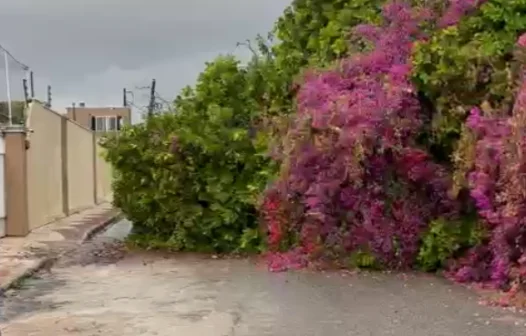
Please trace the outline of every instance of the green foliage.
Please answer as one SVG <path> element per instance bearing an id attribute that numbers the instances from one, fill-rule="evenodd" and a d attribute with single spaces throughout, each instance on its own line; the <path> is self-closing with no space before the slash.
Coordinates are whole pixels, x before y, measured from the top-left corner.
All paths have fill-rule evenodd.
<path id="1" fill-rule="evenodd" d="M 11 101 L 12 117 L 12 124 L 25 124 L 25 113 L 26 103 L 23 101 Z M 9 111 L 8 104 L 5 100 L 0 103 L 0 123 L 8 123 L 9 119 Z"/>
<path id="2" fill-rule="evenodd" d="M 357 24 L 378 22 L 380 18 L 380 6 L 386 0 L 324 0 L 320 1 L 308 0 L 294 0 L 278 20 L 275 26 L 275 33 L 280 42 L 274 49 L 278 63 L 282 68 L 287 69 L 295 76 L 306 64 L 312 64 L 317 66 L 328 64 L 334 60 L 345 56 L 349 51 L 350 30 Z"/>
<path id="3" fill-rule="evenodd" d="M 261 231 L 257 228 L 245 228 L 241 236 L 239 250 L 249 252 L 263 252 L 265 249 L 265 241 L 262 236 Z"/>
<path id="4" fill-rule="evenodd" d="M 295 80 L 307 66 L 324 66 L 329 64 L 333 61 L 346 55 L 349 51 L 350 30 L 358 24 L 373 22 L 379 20 L 379 5 L 386 0 L 324 0 L 320 1 L 304 0 L 294 0 L 277 21 L 266 42 L 260 35 L 256 40 L 257 44 L 256 50 L 252 49 L 254 56 L 252 72 L 257 74 L 251 81 L 258 89 L 253 92 L 254 98 L 260 106 L 261 117 L 272 117 L 267 122 L 271 123 L 273 127 L 281 130 L 274 129 L 270 132 L 279 138 L 282 134 L 281 126 L 286 123 L 285 116 L 291 113 L 294 108 L 294 98 L 297 86 Z M 276 44 L 273 40 L 274 35 L 277 39 Z"/>
<path id="5" fill-rule="evenodd" d="M 367 251 L 363 250 L 359 250 L 352 253 L 349 260 L 349 266 L 353 268 L 370 269 L 380 269 L 381 267 L 374 255 Z"/>
<path id="6" fill-rule="evenodd" d="M 135 225 L 134 240 L 141 246 L 169 248 L 179 250 L 227 252 L 238 250 L 254 250 L 259 248 L 260 238 L 257 232 L 257 218 L 255 207 L 258 195 L 266 184 L 272 169 L 268 159 L 253 145 L 258 132 L 253 126 L 257 109 L 250 83 L 250 70 L 241 68 L 232 57 L 220 57 L 207 65 L 206 70 L 200 75 L 195 89 L 186 88 L 174 103 L 178 114 L 160 114 L 147 119 L 144 123 L 126 128 L 114 138 L 108 138 L 102 145 L 108 149 L 107 160 L 115 166 L 116 174 L 114 192 L 115 203 Z"/>
<path id="7" fill-rule="evenodd" d="M 144 247 L 172 248 L 179 250 L 248 250 L 261 249 L 255 207 L 259 194 L 276 172 L 276 165 L 267 159 L 268 149 L 278 146 L 288 124 L 286 115 L 292 112 L 295 92 L 293 81 L 304 66 L 315 63 L 327 63 L 347 52 L 347 32 L 356 24 L 373 20 L 377 13 L 379 0 L 327 1 L 323 5 L 300 0 L 295 2 L 277 22 L 275 32 L 280 41 L 271 48 L 272 33 L 268 42 L 261 37 L 256 38 L 257 48 L 248 45 L 255 54 L 252 60 L 244 69 L 231 57 L 221 57 L 209 64 L 201 75 L 195 88 L 185 88 L 175 101 L 176 115 L 156 115 L 142 124 L 127 128 L 117 137 L 103 142 L 108 151 L 108 160 L 115 166 L 116 174 L 114 185 L 115 204 L 135 223 L 134 242 Z M 173 137 L 177 138 L 175 155 L 169 155 L 168 151 Z"/>
<path id="8" fill-rule="evenodd" d="M 100 144 L 107 149 L 105 156 L 106 160 L 112 164 L 114 173 L 113 188 L 115 205 L 120 208 L 127 217 L 134 222 L 138 228 L 147 227 L 159 219 L 164 220 L 161 208 L 170 197 L 178 194 L 177 184 L 179 180 L 174 176 L 173 167 L 175 160 L 168 150 L 175 127 L 175 119 L 173 115 L 157 115 L 145 123 L 125 127 L 118 135 L 109 135 L 100 139 Z M 162 234 L 164 228 L 161 224 L 155 228 L 154 233 Z"/>
<path id="9" fill-rule="evenodd" d="M 469 16 L 462 20 L 459 25 L 436 31 L 427 42 L 418 43 L 414 51 L 413 63 L 414 67 L 414 81 L 423 94 L 432 101 L 432 122 L 428 142 L 439 157 L 449 157 L 457 144 L 461 130 L 461 126 L 472 106 L 483 106 L 487 113 L 507 112 L 512 102 L 515 81 L 512 75 L 512 50 L 518 35 L 526 30 L 526 0 L 488 0 L 475 15 Z"/>
<path id="10" fill-rule="evenodd" d="M 351 31 L 358 24 L 379 22 L 380 7 L 386 0 L 294 0 L 277 21 L 268 41 L 258 36 L 255 48 L 248 44 L 255 56 L 244 68 L 233 57 L 220 57 L 206 66 L 195 87 L 184 89 L 175 101 L 176 114 L 155 115 L 142 124 L 127 127 L 117 136 L 106 139 L 107 160 L 115 166 L 114 201 L 135 224 L 133 239 L 139 246 L 199 251 L 258 250 L 262 248 L 255 207 L 261 192 L 278 169 L 267 157 L 268 151 L 280 144 L 289 124 L 289 115 L 293 112 L 297 78 L 306 67 L 327 67 L 342 57 L 368 47 L 352 36 Z M 462 22 L 459 26 L 435 33 L 427 43 L 418 44 L 414 54 L 415 82 L 436 108 L 430 142 L 448 153 L 454 145 L 465 106 L 498 96 L 504 102 L 511 89 L 507 72 L 510 65 L 506 56 L 524 22 L 522 14 L 525 0 L 508 0 L 504 10 L 496 10 L 491 4 L 502 7 L 503 0 L 490 0 L 481 13 Z M 377 263 L 369 253 L 361 252 L 351 258 L 357 267 L 372 267 Z M 478 73 L 491 64 L 490 85 L 479 85 Z M 440 245 L 437 238 L 428 244 L 430 250 Z M 278 39 L 273 44 L 272 35 Z M 417 4 L 424 0 L 412 0 Z"/>
<path id="11" fill-rule="evenodd" d="M 476 245 L 482 242 L 485 236 L 485 232 L 483 228 L 476 219 L 470 218 L 466 218 L 462 220 L 453 222 L 440 218 L 431 222 L 428 230 L 423 237 L 418 257 L 418 263 L 421 268 L 426 271 L 432 271 L 440 268 L 459 251 Z"/>

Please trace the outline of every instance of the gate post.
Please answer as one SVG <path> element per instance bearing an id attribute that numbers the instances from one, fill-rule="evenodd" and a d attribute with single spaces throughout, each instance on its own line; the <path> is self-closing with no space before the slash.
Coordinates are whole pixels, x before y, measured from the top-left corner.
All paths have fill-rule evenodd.
<path id="1" fill-rule="evenodd" d="M 29 215 L 27 179 L 27 154 L 26 129 L 22 126 L 12 126 L 2 130 L 2 137 L 5 149 L 4 170 L 5 219 L 5 234 L 8 236 L 26 236 L 29 232 Z"/>

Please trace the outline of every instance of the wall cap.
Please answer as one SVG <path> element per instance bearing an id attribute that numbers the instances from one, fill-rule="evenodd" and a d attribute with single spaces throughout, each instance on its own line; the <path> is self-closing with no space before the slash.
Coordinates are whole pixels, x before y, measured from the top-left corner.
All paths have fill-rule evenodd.
<path id="1" fill-rule="evenodd" d="M 27 128 L 23 125 L 4 125 L 0 126 L 0 131 L 2 134 L 5 133 L 22 133 L 26 134 L 28 132 Z"/>

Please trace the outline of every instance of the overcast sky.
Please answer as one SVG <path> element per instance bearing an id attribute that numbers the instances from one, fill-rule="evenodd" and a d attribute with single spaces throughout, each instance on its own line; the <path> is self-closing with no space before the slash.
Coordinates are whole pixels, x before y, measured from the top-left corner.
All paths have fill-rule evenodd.
<path id="1" fill-rule="evenodd" d="M 152 78 L 156 78 L 159 94 L 168 99 L 174 98 L 183 86 L 193 83 L 198 73 L 203 69 L 205 61 L 213 59 L 216 54 L 234 52 L 247 58 L 247 49 L 236 49 L 236 42 L 255 37 L 259 33 L 264 34 L 270 30 L 274 21 L 292 0 L 0 0 L 0 43 L 18 59 L 31 67 L 35 74 L 36 98 L 45 99 L 47 84 L 53 85 L 53 106 L 60 110 L 74 102 L 84 101 L 88 105 L 122 105 L 122 89 L 126 87 L 135 91 L 135 101 L 137 105 L 145 104 L 147 90 L 138 90 L 134 87 L 148 86 Z M 14 99 L 21 97 L 20 81 L 23 75 L 15 63 L 10 62 L 10 75 Z M 0 97 L 5 98 L 4 64 L 0 61 Z"/>

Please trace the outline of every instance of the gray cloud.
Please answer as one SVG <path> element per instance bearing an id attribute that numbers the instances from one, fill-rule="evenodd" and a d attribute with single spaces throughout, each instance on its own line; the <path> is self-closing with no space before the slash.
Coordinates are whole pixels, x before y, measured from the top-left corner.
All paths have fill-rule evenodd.
<path id="1" fill-rule="evenodd" d="M 236 42 L 251 38 L 260 33 L 265 33 L 272 28 L 272 24 L 291 0 L 93 0 L 89 1 L 55 0 L 1 0 L 0 5 L 0 43 L 33 69 L 38 80 L 38 96 L 44 98 L 46 84 L 52 83 L 56 106 L 64 107 L 74 101 L 83 100 L 92 105 L 105 104 L 120 104 L 122 87 L 146 86 L 152 78 L 156 78 L 162 95 L 172 99 L 182 86 L 192 83 L 206 61 L 212 59 L 217 54 L 235 51 Z M 14 67 L 12 76 L 22 76 Z M 246 51 L 237 50 L 245 55 Z"/>

